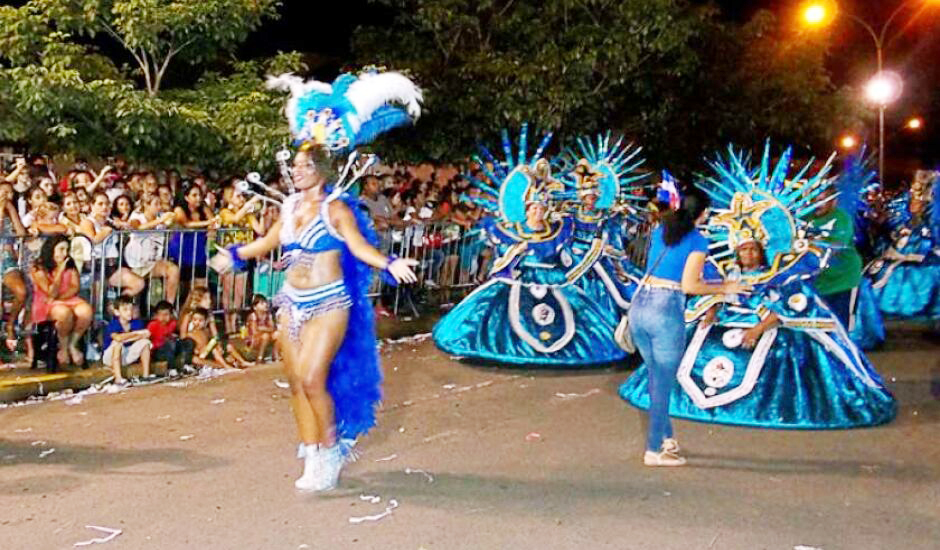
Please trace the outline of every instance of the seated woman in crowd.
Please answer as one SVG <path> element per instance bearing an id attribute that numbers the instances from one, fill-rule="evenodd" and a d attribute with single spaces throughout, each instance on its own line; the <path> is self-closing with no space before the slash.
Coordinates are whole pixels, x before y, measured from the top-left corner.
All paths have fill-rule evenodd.
<path id="1" fill-rule="evenodd" d="M 91 213 L 80 222 L 80 233 L 91 240 L 94 246 L 92 255 L 96 260 L 96 265 L 103 257 L 105 261 L 104 275 L 109 285 L 118 287 L 124 296 L 136 296 L 142 291 L 145 285 L 145 280 L 125 266 L 113 238 L 109 240 L 113 232 L 108 215 L 111 209 L 111 203 L 105 193 L 99 191 L 94 194 Z"/>
<path id="2" fill-rule="evenodd" d="M 70 236 L 73 236 L 81 233 L 80 228 L 83 217 L 80 203 L 75 192 L 69 191 L 63 194 L 62 199 L 62 211 L 59 216 L 58 223 L 66 227 Z"/>
<path id="3" fill-rule="evenodd" d="M 91 202 L 89 193 L 83 188 L 79 188 L 74 191 L 80 208 L 79 208 L 81 215 L 88 215 L 91 210 Z"/>
<path id="4" fill-rule="evenodd" d="M 131 228 L 130 219 L 133 209 L 133 204 L 130 198 L 125 194 L 121 194 L 112 200 L 112 206 L 110 216 L 112 226 L 121 230 L 127 230 Z"/>
<path id="5" fill-rule="evenodd" d="M 19 212 L 22 223 L 27 230 L 31 228 L 36 215 L 36 209 L 41 205 L 48 201 L 48 196 L 37 186 L 31 186 L 28 190 L 20 199 Z"/>
<path id="6" fill-rule="evenodd" d="M 61 365 L 71 360 L 74 365 L 84 367 L 85 356 L 78 346 L 93 317 L 93 311 L 90 305 L 78 295 L 80 286 L 78 273 L 69 255 L 69 238 L 63 235 L 55 235 L 47 239 L 42 246 L 39 259 L 34 265 L 31 272 L 33 291 L 31 318 L 33 323 L 40 323 L 49 320 L 54 321 L 57 334 L 59 339 L 58 360 Z"/>

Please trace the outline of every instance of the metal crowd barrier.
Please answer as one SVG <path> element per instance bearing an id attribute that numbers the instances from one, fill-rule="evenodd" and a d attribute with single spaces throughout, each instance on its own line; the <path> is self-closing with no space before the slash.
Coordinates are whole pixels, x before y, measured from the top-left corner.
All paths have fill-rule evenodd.
<path id="1" fill-rule="evenodd" d="M 117 231 L 95 246 L 84 236 L 71 237 L 70 254 L 76 262 L 81 278 L 81 296 L 92 305 L 99 327 L 110 319 L 110 305 L 113 299 L 125 292 L 134 294 L 140 307 L 140 319 L 149 319 L 157 303 L 164 298 L 167 280 L 150 267 L 159 262 L 172 263 L 179 271 L 177 291 L 169 300 L 179 314 L 190 289 L 197 285 L 208 285 L 213 297 L 213 314 L 224 319 L 226 314 L 237 316 L 247 313 L 254 294 L 261 294 L 271 301 L 283 283 L 284 273 L 279 250 L 273 251 L 264 258 L 255 260 L 246 275 L 220 277 L 207 266 L 208 259 L 214 252 L 214 243 L 226 243 L 235 232 L 246 230 L 225 228 L 212 231 L 200 230 L 178 230 Z M 379 231 L 380 247 L 382 253 L 417 259 L 417 285 L 391 286 L 380 277 L 375 277 L 370 294 L 385 310 L 402 317 L 418 317 L 427 306 L 445 306 L 456 302 L 485 279 L 493 255 L 480 231 L 445 222 L 433 222 Z M 38 257 L 43 237 L 0 237 L 0 266 L 5 277 L 9 270 L 16 269 L 28 280 L 30 267 Z M 638 266 L 644 267 L 648 232 L 641 229 L 633 235 L 627 247 L 628 257 Z M 114 276 L 117 270 L 128 270 L 140 278 Z M 142 289 L 127 289 L 127 281 L 144 282 Z M 9 300 L 3 302 L 5 314 Z"/>

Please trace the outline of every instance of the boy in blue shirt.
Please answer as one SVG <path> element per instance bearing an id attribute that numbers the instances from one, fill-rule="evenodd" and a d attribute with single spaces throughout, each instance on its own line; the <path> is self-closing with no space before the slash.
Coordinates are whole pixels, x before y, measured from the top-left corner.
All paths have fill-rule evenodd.
<path id="1" fill-rule="evenodd" d="M 150 378 L 150 364 L 152 343 L 150 339 L 150 332 L 142 321 L 134 318 L 134 307 L 133 298 L 126 296 L 120 296 L 115 302 L 115 316 L 106 327 L 104 334 L 104 344 L 105 350 L 102 356 L 103 364 L 111 367 L 114 378 L 114 383 L 118 385 L 128 385 L 121 372 L 122 367 L 140 360 L 144 378 Z"/>

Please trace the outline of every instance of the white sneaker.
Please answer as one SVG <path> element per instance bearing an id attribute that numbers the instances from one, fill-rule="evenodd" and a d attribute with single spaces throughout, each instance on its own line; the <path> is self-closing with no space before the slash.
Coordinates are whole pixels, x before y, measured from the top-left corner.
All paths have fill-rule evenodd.
<path id="1" fill-rule="evenodd" d="M 665 438 L 662 443 L 661 450 L 669 452 L 673 454 L 678 454 L 680 451 L 680 446 L 675 438 Z"/>
<path id="2" fill-rule="evenodd" d="M 643 458 L 644 465 L 649 466 L 682 466 L 686 464 L 686 459 L 674 453 L 665 450 L 659 451 L 661 452 L 646 451 Z"/>

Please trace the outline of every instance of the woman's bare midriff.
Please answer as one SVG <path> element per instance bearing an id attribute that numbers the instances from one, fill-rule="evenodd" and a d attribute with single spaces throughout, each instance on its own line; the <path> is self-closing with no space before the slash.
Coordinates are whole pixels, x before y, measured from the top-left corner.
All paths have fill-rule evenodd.
<path id="1" fill-rule="evenodd" d="M 334 282 L 343 278 L 342 268 L 340 262 L 340 250 L 332 250 L 317 253 L 313 262 L 302 265 L 294 265 L 287 270 L 285 278 L 287 283 L 299 290 L 313 289 Z"/>
<path id="2" fill-rule="evenodd" d="M 644 280 L 649 283 L 653 285 L 670 286 L 677 285 L 681 287 L 681 282 L 674 281 L 657 277 L 648 274 Z"/>

